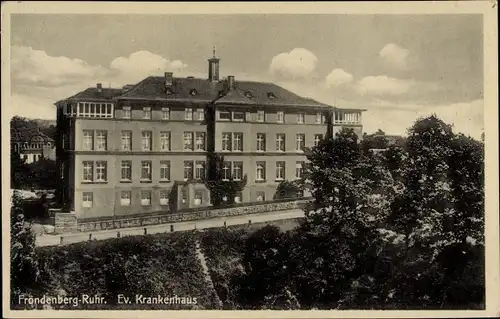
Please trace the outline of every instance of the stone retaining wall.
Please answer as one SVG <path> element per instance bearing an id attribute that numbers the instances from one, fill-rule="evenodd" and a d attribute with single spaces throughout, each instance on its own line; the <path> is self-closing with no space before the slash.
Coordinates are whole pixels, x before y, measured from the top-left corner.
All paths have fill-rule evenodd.
<path id="1" fill-rule="evenodd" d="M 64 233 L 73 232 L 77 231 L 77 218 L 75 213 L 68 213 L 56 212 L 54 215 L 54 231 L 58 233 Z"/>
<path id="2" fill-rule="evenodd" d="M 249 206 L 230 207 L 217 209 L 203 209 L 198 211 L 177 213 L 151 216 L 152 215 L 130 218 L 125 218 L 101 221 L 77 221 L 76 216 L 70 213 L 62 213 L 56 212 L 55 217 L 56 233 L 71 232 L 84 232 L 144 226 L 208 219 L 218 217 L 226 217 L 286 210 L 299 209 L 301 204 L 306 200 L 299 201 L 291 201 L 257 204 Z"/>

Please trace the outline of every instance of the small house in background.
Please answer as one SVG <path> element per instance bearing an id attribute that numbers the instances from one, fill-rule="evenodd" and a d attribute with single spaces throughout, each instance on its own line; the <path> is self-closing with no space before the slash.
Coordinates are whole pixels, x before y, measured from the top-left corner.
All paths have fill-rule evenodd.
<path id="1" fill-rule="evenodd" d="M 55 141 L 42 132 L 41 132 L 39 128 L 27 128 L 17 128 L 11 132 L 11 145 L 12 151 L 16 153 L 29 164 L 38 161 L 43 158 L 55 160 L 56 156 L 55 151 Z"/>

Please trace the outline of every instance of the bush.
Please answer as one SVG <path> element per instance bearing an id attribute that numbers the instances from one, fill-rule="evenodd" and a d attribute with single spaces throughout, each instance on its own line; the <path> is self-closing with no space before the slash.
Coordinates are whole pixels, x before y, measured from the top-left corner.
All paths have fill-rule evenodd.
<path id="1" fill-rule="evenodd" d="M 190 232 L 173 233 L 142 236 L 135 236 L 91 242 L 83 242 L 65 246 L 43 247 L 37 250 L 38 259 L 43 269 L 44 284 L 52 289 L 38 289 L 37 294 L 79 296 L 83 294 L 104 296 L 107 301 L 107 305 L 86 305 L 80 304 L 76 309 L 171 309 L 214 308 L 201 266 L 195 254 L 195 236 Z M 142 305 L 138 304 L 124 305 L 117 305 L 117 294 L 123 294 L 134 299 L 136 295 L 153 296 L 162 296 L 197 297 L 197 305 Z M 56 306 L 61 308 L 65 306 Z"/>

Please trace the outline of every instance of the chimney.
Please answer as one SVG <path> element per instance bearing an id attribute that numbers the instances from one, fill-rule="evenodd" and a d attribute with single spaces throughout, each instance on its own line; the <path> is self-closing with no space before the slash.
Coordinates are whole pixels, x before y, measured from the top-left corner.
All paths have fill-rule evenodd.
<path id="1" fill-rule="evenodd" d="M 102 92 L 102 84 L 101 83 L 97 83 L 97 90 L 98 92 Z"/>
<path id="2" fill-rule="evenodd" d="M 171 72 L 165 72 L 165 87 L 171 87 L 173 84 L 173 73 Z"/>
<path id="3" fill-rule="evenodd" d="M 228 90 L 231 91 L 235 89 L 235 77 L 233 76 L 228 76 L 227 78 Z"/>

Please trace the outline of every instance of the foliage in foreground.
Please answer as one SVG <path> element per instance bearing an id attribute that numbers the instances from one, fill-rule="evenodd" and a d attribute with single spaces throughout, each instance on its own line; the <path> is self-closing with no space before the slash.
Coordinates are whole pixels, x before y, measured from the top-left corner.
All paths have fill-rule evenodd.
<path id="1" fill-rule="evenodd" d="M 208 289 L 200 263 L 195 254 L 195 235 L 190 232 L 126 237 L 101 241 L 83 242 L 66 246 L 42 247 L 37 250 L 37 256 L 41 269 L 42 285 L 35 287 L 27 285 L 33 296 L 51 295 L 56 296 L 81 296 L 82 294 L 102 296 L 108 301 L 106 305 L 80 305 L 76 308 L 69 306 L 65 309 L 213 309 L 213 297 Z M 173 296 L 197 298 L 197 305 L 152 305 L 135 303 L 135 295 L 154 296 Z M 120 293 L 134 301 L 131 305 L 116 305 Z"/>
<path id="2" fill-rule="evenodd" d="M 343 130 L 333 139 L 325 140 L 309 154 L 308 183 L 314 199 L 306 212 L 306 221 L 292 232 L 283 233 L 271 225 L 251 234 L 244 234 L 244 244 L 239 234 L 226 232 L 219 235 L 216 248 L 208 255 L 211 265 L 217 265 L 219 278 L 226 278 L 226 304 L 234 309 L 480 309 L 484 307 L 484 158 L 484 144 L 468 137 L 453 134 L 450 127 L 434 116 L 417 121 L 410 131 L 404 148 L 399 145 L 389 146 L 380 157 L 366 150 L 351 130 Z M 221 247 L 232 247 L 229 253 Z"/>

